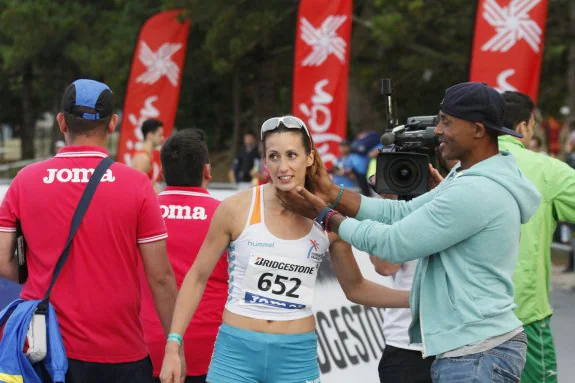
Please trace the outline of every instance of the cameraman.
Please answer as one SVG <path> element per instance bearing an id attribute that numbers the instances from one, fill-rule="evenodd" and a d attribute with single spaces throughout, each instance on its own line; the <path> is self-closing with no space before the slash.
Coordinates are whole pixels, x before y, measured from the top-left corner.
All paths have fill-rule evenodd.
<path id="1" fill-rule="evenodd" d="M 379 378 L 381 383 L 399 382 L 406 383 L 431 383 L 431 366 L 435 357 L 422 358 L 423 345 L 410 343 L 408 330 L 412 319 L 410 310 L 406 308 L 386 308 L 384 312 L 383 333 L 386 346 L 380 360 L 378 367 Z M 400 290 L 411 290 L 418 260 L 414 260 L 397 264 L 393 264 L 373 256 L 369 256 L 376 272 L 381 275 L 393 278 L 392 288 Z M 439 170 L 430 167 L 432 178 L 430 185 L 431 189 L 435 180 L 442 180 L 459 161 L 445 161 L 437 149 L 436 154 Z M 369 184 L 375 189 L 376 182 L 375 180 L 376 166 L 370 167 L 368 174 Z M 407 200 L 412 198 L 389 194 L 381 194 L 382 197 L 394 200 L 400 199 Z"/>
<path id="2" fill-rule="evenodd" d="M 283 194 L 284 203 L 299 213 L 322 222 L 327 215 L 329 229 L 357 248 L 392 263 L 400 263 L 419 258 L 410 298 L 412 321 L 409 332 L 411 343 L 423 343 L 423 357 L 436 356 L 432 369 L 433 382 L 448 382 L 476 377 L 477 381 L 488 382 L 498 377 L 518 381 L 524 368 L 527 343 L 522 324 L 514 314 L 512 277 L 517 259 L 521 223 L 527 222 L 539 205 L 539 194 L 532 184 L 522 176 L 512 156 L 505 152 L 499 154 L 497 137 L 501 134 L 522 135 L 503 127 L 504 100 L 498 92 L 484 84 L 468 82 L 447 88 L 440 109 L 440 121 L 436 128 L 442 154 L 446 160 L 459 159 L 461 163 L 451 171 L 444 181 L 431 191 L 408 202 L 367 198 L 346 190 L 342 192 L 330 182 L 326 172 L 316 174 L 313 194 L 302 188 L 297 188 L 298 193 Z M 327 202 L 349 217 L 331 213 Z"/>

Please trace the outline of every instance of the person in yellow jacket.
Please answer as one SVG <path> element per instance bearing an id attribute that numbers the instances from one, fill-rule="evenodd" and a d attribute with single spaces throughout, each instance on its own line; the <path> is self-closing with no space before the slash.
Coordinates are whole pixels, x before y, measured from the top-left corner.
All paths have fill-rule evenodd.
<path id="1" fill-rule="evenodd" d="M 514 276 L 516 315 L 523 322 L 525 332 L 528 338 L 528 345 L 526 365 L 521 378 L 521 383 L 557 382 L 557 374 L 556 357 L 550 325 L 552 311 L 550 303 L 550 271 L 551 261 L 550 248 L 557 221 L 575 222 L 575 171 L 565 163 L 553 158 L 527 149 L 533 134 L 534 125 L 533 102 L 528 96 L 517 92 L 505 92 L 503 95 L 506 103 L 504 125 L 524 135 L 522 140 L 509 135 L 499 136 L 499 149 L 511 152 L 524 175 L 534 184 L 542 196 L 541 203 L 535 214 L 521 229 L 519 256 Z"/>

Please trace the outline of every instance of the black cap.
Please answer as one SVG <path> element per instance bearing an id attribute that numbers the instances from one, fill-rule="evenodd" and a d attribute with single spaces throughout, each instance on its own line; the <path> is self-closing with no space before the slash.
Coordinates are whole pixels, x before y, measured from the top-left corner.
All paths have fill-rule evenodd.
<path id="1" fill-rule="evenodd" d="M 99 120 L 113 115 L 113 107 L 112 92 L 107 85 L 93 80 L 85 79 L 80 79 L 75 81 L 66 88 L 62 100 L 62 109 L 63 111 L 79 118 L 90 120 Z"/>
<path id="2" fill-rule="evenodd" d="M 498 92 L 484 83 L 474 82 L 468 82 L 455 85 L 447 89 L 445 92 L 444 98 L 440 106 L 440 110 L 444 113 L 467 121 L 482 123 L 486 128 L 519 138 L 523 138 L 523 135 L 511 129 L 504 127 L 503 124 L 505 109 L 505 102 L 503 96 Z"/>

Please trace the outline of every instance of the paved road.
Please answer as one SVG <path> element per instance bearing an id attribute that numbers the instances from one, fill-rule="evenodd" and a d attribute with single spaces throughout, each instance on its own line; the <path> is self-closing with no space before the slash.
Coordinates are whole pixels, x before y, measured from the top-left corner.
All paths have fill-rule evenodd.
<path id="1" fill-rule="evenodd" d="M 570 292 L 559 288 L 554 288 L 552 292 L 552 304 L 554 311 L 554 315 L 551 322 L 557 351 L 558 365 L 558 381 L 561 383 L 568 383 L 575 382 L 575 291 Z"/>

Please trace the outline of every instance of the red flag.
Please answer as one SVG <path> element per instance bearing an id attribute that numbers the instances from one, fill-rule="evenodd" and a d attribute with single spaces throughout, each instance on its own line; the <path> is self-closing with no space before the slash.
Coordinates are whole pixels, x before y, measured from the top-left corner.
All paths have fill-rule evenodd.
<path id="1" fill-rule="evenodd" d="M 158 13 L 147 20 L 143 26 L 140 32 L 132 65 L 124 106 L 118 150 L 117 161 L 129 164 L 135 151 L 139 150 L 143 139 L 140 127 L 143 121 L 152 118 L 161 120 L 164 125 L 164 133 L 167 137 L 172 131 L 177 107 L 190 23 L 189 20 L 182 21 L 177 18 L 183 12 L 179 10 L 171 10 Z M 153 164 L 154 178 L 158 178 L 160 171 L 158 154 L 154 153 L 155 160 Z"/>
<path id="2" fill-rule="evenodd" d="M 470 81 L 484 82 L 502 92 L 508 90 L 518 91 L 528 95 L 535 101 L 537 99 L 544 38 L 544 31 L 547 13 L 547 0 L 479 0 L 478 4 L 471 67 Z"/>
<path id="3" fill-rule="evenodd" d="M 352 0 L 301 0 L 299 7 L 295 52 L 293 96 L 293 114 L 305 121 L 311 133 L 318 151 L 327 166 L 331 167 L 337 159 L 339 142 L 346 137 L 349 56 L 352 15 Z"/>

